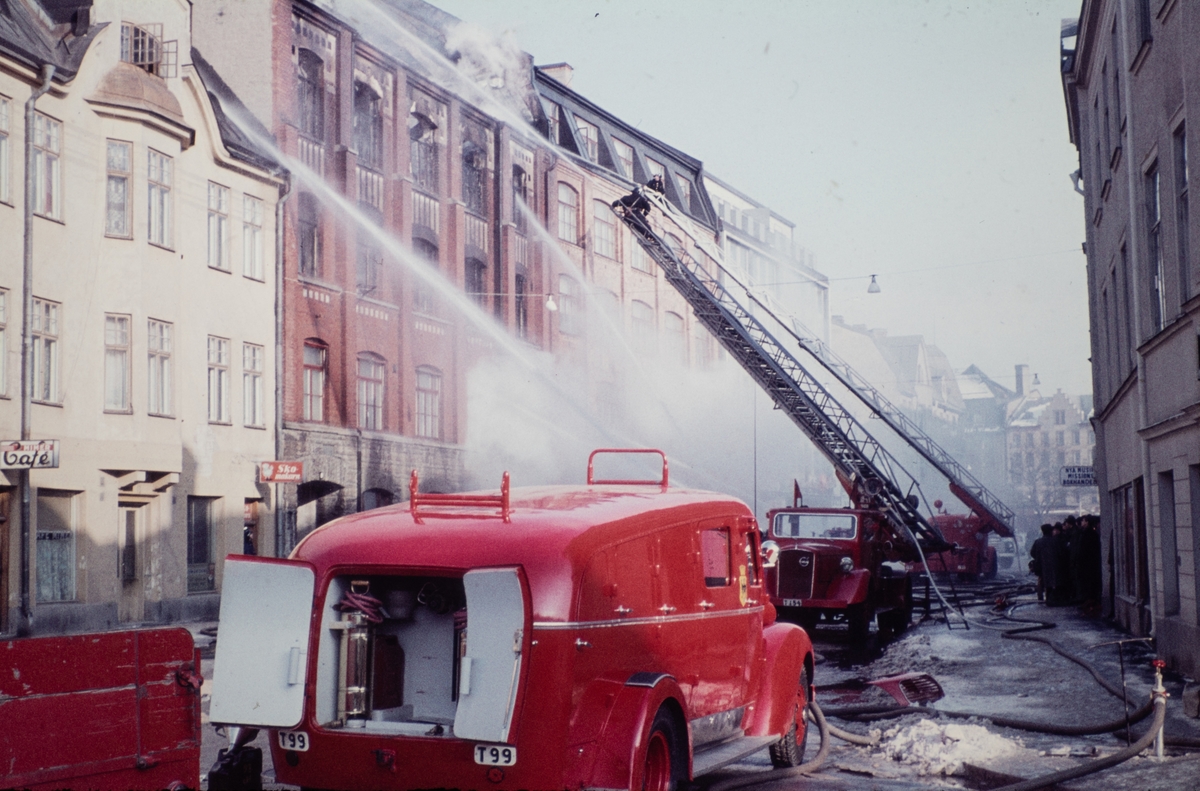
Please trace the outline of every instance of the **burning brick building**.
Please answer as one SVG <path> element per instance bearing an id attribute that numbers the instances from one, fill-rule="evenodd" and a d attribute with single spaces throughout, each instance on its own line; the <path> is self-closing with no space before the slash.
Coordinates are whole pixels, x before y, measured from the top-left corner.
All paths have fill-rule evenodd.
<path id="1" fill-rule="evenodd" d="M 403 499 L 411 468 L 433 489 L 455 489 L 467 483 L 464 460 L 469 373 L 476 362 L 519 351 L 548 353 L 585 383 L 589 410 L 604 418 L 622 398 L 618 362 L 595 340 L 614 329 L 673 365 L 702 366 L 718 357 L 716 345 L 613 214 L 609 204 L 655 174 L 663 176 L 667 198 L 704 234 L 716 238 L 720 226 L 705 188 L 700 162 L 627 124 L 571 89 L 569 65 L 534 68 L 528 55 L 513 51 L 497 61 L 456 38 L 458 20 L 419 0 L 378 4 L 279 0 L 268 4 L 202 4 L 193 9 L 197 39 L 256 117 L 270 129 L 294 175 L 284 211 L 278 457 L 304 461 L 306 481 L 282 495 L 281 547 L 330 518 Z M 676 232 L 672 243 L 687 245 L 686 233 Z"/>

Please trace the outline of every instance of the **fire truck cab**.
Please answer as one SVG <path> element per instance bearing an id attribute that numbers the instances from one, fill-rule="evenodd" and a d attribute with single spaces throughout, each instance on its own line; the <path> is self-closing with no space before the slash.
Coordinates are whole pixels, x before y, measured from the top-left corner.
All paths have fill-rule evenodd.
<path id="1" fill-rule="evenodd" d="M 877 510 L 812 508 L 802 506 L 768 511 L 768 535 L 764 543 L 766 589 L 781 618 L 798 622 L 811 630 L 823 616 L 827 621 L 846 621 L 853 641 L 866 639 L 871 621 L 878 615 L 881 627 L 898 632 L 908 627 L 912 612 L 912 586 L 904 550 L 908 544 L 893 536 L 886 520 Z"/>
<path id="2" fill-rule="evenodd" d="M 799 764 L 805 736 L 803 712 L 812 684 L 813 650 L 803 629 L 779 622 L 764 592 L 757 525 L 746 504 L 724 495 L 668 487 L 665 455 L 661 482 L 596 481 L 589 461 L 588 485 L 511 489 L 506 478 L 500 496 L 419 494 L 414 471 L 410 502 L 341 518 L 310 533 L 286 561 L 235 557 L 227 559 L 210 718 L 213 722 L 270 729 L 277 780 L 305 787 L 358 789 L 461 788 L 533 789 L 668 788 L 768 746 L 776 766 Z"/>

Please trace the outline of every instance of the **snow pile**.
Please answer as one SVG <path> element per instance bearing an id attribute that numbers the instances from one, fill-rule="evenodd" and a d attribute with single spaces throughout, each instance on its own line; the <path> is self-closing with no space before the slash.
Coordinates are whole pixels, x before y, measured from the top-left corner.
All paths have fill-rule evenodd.
<path id="1" fill-rule="evenodd" d="M 960 774 L 964 763 L 980 764 L 996 759 L 1020 754 L 1025 748 L 1018 742 L 992 733 L 982 726 L 924 719 L 910 725 L 891 728 L 884 732 L 880 747 L 884 755 L 894 761 L 914 766 L 919 776 Z"/>

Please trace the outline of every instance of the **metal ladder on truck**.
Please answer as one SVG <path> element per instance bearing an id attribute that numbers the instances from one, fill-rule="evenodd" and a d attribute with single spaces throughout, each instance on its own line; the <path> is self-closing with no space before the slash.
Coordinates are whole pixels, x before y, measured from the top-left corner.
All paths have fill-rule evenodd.
<path id="1" fill-rule="evenodd" d="M 613 209 L 638 242 L 661 267 L 669 283 L 683 296 L 697 317 L 726 349 L 829 460 L 842 480 L 852 489 L 858 507 L 880 510 L 898 537 L 911 539 L 921 555 L 950 548 L 939 531 L 918 511 L 920 484 L 899 463 L 823 385 L 805 369 L 784 345 L 712 275 L 684 250 L 673 250 L 651 226 L 647 218 L 633 211 Z M 693 234 L 688 234 L 717 262 L 721 254 Z M 658 196 L 649 196 L 653 204 L 672 216 L 674 212 Z"/>
<path id="2" fill-rule="evenodd" d="M 744 284 L 738 283 L 746 290 L 748 297 L 781 326 L 801 347 L 870 408 L 872 412 L 947 479 L 951 492 L 1003 537 L 1011 538 L 1014 512 L 912 420 L 894 405 L 847 362 L 821 341 L 792 315 L 785 321 L 769 303 L 769 296 L 760 297 Z M 737 279 L 722 267 L 728 276 Z"/>

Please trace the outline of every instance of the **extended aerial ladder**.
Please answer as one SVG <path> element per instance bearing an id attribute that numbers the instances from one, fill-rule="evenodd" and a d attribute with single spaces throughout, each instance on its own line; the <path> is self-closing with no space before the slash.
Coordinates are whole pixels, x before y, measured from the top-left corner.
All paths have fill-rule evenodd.
<path id="1" fill-rule="evenodd" d="M 771 305 L 769 295 L 757 294 L 740 282 L 750 300 L 756 304 L 792 337 L 800 347 L 820 363 L 844 386 L 862 400 L 872 411 L 872 415 L 880 419 L 947 479 L 951 492 L 980 517 L 986 525 L 1003 537 L 1012 538 L 1013 512 L 993 493 L 946 451 L 915 422 L 894 405 L 875 387 L 793 316 L 786 322 Z M 736 280 L 726 269 L 726 275 Z"/>
<path id="2" fill-rule="evenodd" d="M 662 269 L 668 282 L 681 294 L 704 325 L 831 462 L 858 507 L 876 509 L 887 518 L 897 536 L 912 537 L 923 552 L 937 552 L 949 549 L 940 532 L 920 512 L 919 484 L 830 392 L 800 364 L 788 349 L 709 272 L 684 249 L 672 249 L 651 226 L 647 218 L 636 211 L 617 208 L 616 213 L 631 230 L 634 237 Z M 715 261 L 721 261 L 721 253 L 695 234 L 688 234 Z M 670 217 L 674 211 L 660 198 L 648 193 L 650 200 Z"/>

